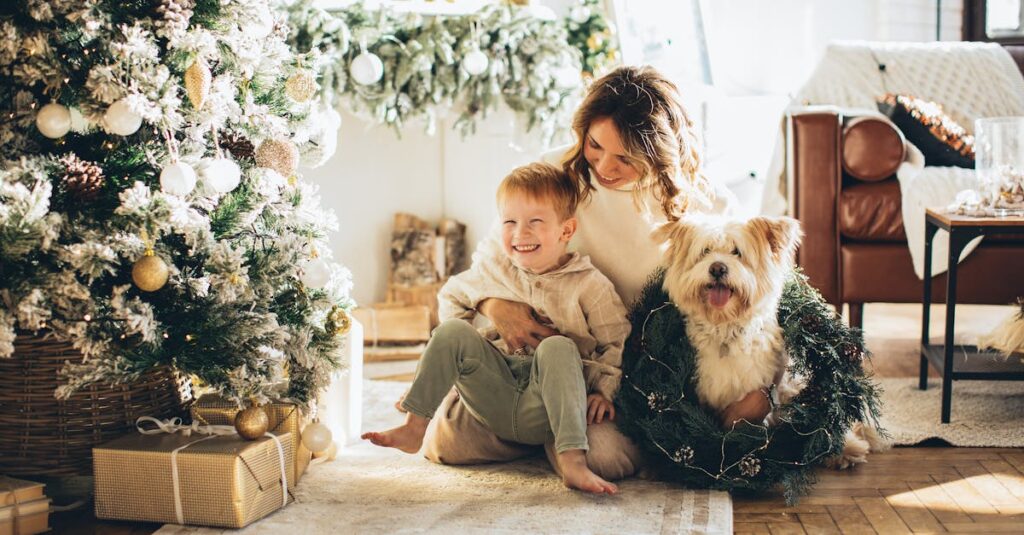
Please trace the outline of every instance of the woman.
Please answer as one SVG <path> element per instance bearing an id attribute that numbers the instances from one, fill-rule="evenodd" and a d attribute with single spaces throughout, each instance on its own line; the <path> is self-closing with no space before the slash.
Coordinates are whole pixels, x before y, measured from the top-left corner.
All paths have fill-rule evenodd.
<path id="1" fill-rule="evenodd" d="M 661 261 L 660 245 L 650 236 L 653 225 L 676 220 L 690 212 L 727 213 L 732 202 L 728 189 L 714 189 L 701 172 L 700 147 L 694 125 L 683 108 L 677 87 L 652 67 L 620 67 L 594 82 L 574 117 L 572 127 L 577 141 L 573 146 L 549 153 L 542 160 L 562 166 L 583 191 L 578 215 L 579 229 L 571 244 L 611 280 L 624 303 L 631 304 Z M 463 408 L 454 392 L 444 402 L 432 422 L 425 441 L 425 455 L 432 461 L 448 464 L 465 464 L 516 459 L 533 450 L 522 445 L 500 441 Z M 638 448 L 609 421 L 588 426 L 589 451 L 586 458 L 591 469 L 605 479 L 619 479 L 634 474 L 643 462 Z M 545 338 L 559 333 L 539 323 L 534 311 L 526 304 L 490 298 L 479 303 L 476 310 L 490 320 L 509 348 L 535 347 Z M 769 410 L 766 398 L 758 390 L 725 410 L 724 419 L 763 417 Z M 474 255 L 474 262 L 493 262 L 499 250 L 486 239 Z M 549 458 L 557 470 L 552 451 L 548 447 Z"/>

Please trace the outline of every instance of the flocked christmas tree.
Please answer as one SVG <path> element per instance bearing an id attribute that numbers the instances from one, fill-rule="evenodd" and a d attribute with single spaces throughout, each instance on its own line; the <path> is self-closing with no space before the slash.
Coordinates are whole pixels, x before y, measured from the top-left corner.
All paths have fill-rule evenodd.
<path id="1" fill-rule="evenodd" d="M 337 125 L 319 111 L 317 54 L 295 55 L 286 43 L 288 29 L 283 16 L 268 0 L 29 0 L 0 6 L 0 185 L 0 358 L 12 355 L 15 337 L 46 333 L 72 343 L 87 358 L 64 369 L 67 382 L 56 394 L 63 397 L 89 383 L 129 381 L 156 365 L 173 365 L 240 403 L 285 398 L 308 403 L 339 365 L 348 319 L 350 280 L 348 271 L 331 261 L 325 234 L 337 225 L 334 216 L 320 207 L 316 188 L 295 175 L 302 157 L 321 161 L 334 148 L 321 143 Z"/>

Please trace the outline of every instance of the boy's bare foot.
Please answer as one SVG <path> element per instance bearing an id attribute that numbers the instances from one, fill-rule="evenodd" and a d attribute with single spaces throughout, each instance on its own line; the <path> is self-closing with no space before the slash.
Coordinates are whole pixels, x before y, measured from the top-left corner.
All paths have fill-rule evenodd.
<path id="1" fill-rule="evenodd" d="M 567 487 L 597 494 L 615 494 L 619 491 L 616 485 L 605 480 L 594 473 L 587 467 L 585 452 L 579 449 L 575 449 L 556 454 L 563 481 Z"/>
<path id="2" fill-rule="evenodd" d="M 395 448 L 407 453 L 417 453 L 421 447 L 429 419 L 407 412 L 406 422 L 401 426 L 382 432 L 369 432 L 362 434 L 361 438 L 379 446 Z"/>

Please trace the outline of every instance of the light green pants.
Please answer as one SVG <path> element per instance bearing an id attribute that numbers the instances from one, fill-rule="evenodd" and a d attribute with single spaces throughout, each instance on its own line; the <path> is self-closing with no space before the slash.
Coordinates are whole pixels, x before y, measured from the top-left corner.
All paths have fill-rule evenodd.
<path id="1" fill-rule="evenodd" d="M 581 359 L 577 346 L 566 336 L 554 336 L 544 339 L 537 348 L 533 356 L 506 355 L 479 334 L 467 321 L 449 320 L 442 323 L 434 332 L 419 363 L 414 381 L 402 404 L 407 411 L 426 418 L 432 418 L 441 401 L 454 385 L 467 409 L 499 437 L 505 440 L 534 445 L 544 444 L 553 438 L 557 453 L 572 449 L 588 450 L 586 431 L 586 392 Z"/>

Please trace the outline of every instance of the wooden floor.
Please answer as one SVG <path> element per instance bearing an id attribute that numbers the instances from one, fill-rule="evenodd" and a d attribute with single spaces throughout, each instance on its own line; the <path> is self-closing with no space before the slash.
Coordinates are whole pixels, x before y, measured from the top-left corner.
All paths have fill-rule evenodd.
<path id="1" fill-rule="evenodd" d="M 954 448 L 934 446 L 899 448 L 871 456 L 868 463 L 848 471 L 819 470 L 817 486 L 794 507 L 786 507 L 781 495 L 734 498 L 735 533 L 783 534 L 796 533 L 888 534 L 893 533 L 1024 533 L 1024 449 L 986 448 Z M 917 376 L 920 327 L 920 307 L 904 305 L 868 305 L 865 310 L 865 329 L 874 358 L 869 365 L 877 376 L 889 377 Z M 151 524 L 95 521 L 88 510 L 54 515 L 55 533 L 119 535 L 151 534 L 158 526 Z M 966 306 L 957 309 L 958 332 L 965 341 L 992 328 L 1010 309 Z M 369 363 L 364 367 L 365 376 L 378 379 L 409 380 L 416 363 Z M 941 336 L 942 306 L 933 308 L 933 340 Z"/>

